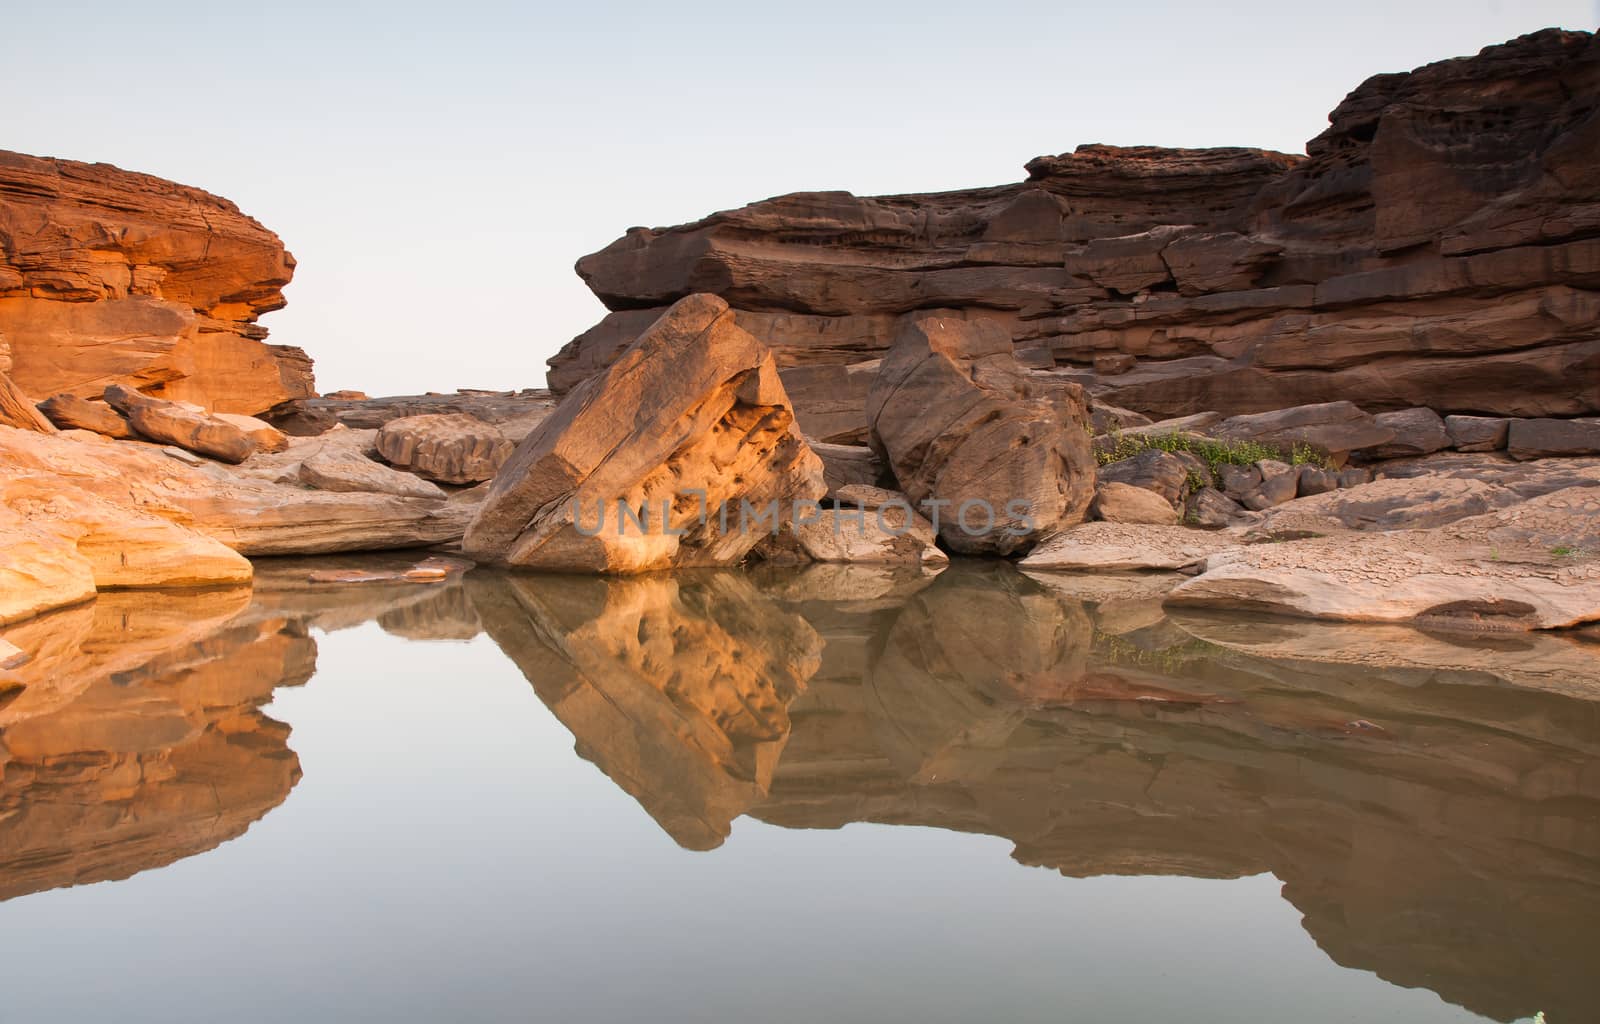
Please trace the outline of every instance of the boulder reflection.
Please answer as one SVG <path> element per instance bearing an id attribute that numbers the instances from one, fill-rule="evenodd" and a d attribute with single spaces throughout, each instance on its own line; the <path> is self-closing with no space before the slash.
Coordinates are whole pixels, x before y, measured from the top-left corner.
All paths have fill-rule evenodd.
<path id="1" fill-rule="evenodd" d="M 1505 1021 L 1543 1009 L 1552 1020 L 1584 1019 L 1600 996 L 1600 646 L 1557 635 L 1467 638 L 1380 627 L 1166 615 L 1156 578 L 1026 576 L 1004 564 L 956 563 L 936 578 L 873 566 L 604 578 L 472 575 L 443 584 L 307 585 L 304 565 L 264 563 L 253 590 L 181 595 L 117 594 L 3 631 L 32 660 L 0 673 L 0 898 L 127 875 L 196 854 L 238 835 L 286 798 L 300 775 L 287 728 L 260 711 L 275 687 L 306 682 L 316 667 L 313 634 L 372 622 L 405 639 L 493 638 L 592 761 L 686 849 L 717 847 L 741 814 L 789 828 L 836 828 L 854 822 L 919 825 L 1006 837 L 1017 860 L 1072 876 L 1169 874 L 1223 878 L 1272 872 L 1316 943 L 1334 960 Z"/>

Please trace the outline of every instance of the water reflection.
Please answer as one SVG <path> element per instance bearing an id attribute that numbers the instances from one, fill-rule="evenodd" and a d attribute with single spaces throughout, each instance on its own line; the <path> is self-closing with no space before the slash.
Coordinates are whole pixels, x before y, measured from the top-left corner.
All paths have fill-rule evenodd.
<path id="1" fill-rule="evenodd" d="M 1002 565 L 959 563 L 937 577 L 850 566 L 615 579 L 473 575 L 444 584 L 306 585 L 304 565 L 266 565 L 251 591 L 178 596 L 115 595 L 4 632 L 32 660 L 0 676 L 0 898 L 130 874 L 202 852 L 236 836 L 286 798 L 300 774 L 286 728 L 258 710 L 275 687 L 306 682 L 315 667 L 313 629 L 332 631 L 371 621 L 408 640 L 465 640 L 486 631 L 576 739 L 576 750 L 629 794 L 681 846 L 700 851 L 723 843 L 741 814 L 790 828 L 835 828 L 861 820 L 1004 836 L 1018 861 L 1074 876 L 1171 874 L 1223 878 L 1271 872 L 1330 958 L 1504 1021 L 1542 1008 L 1553 1021 L 1584 1018 L 1600 998 L 1600 714 L 1600 647 L 1560 636 L 1440 637 L 1405 629 L 1165 615 L 1153 580 L 1027 576 Z"/>

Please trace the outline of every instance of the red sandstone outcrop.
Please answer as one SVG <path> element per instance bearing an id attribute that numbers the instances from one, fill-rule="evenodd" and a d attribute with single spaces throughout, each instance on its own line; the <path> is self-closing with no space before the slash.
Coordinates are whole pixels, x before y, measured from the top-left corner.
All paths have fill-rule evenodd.
<path id="1" fill-rule="evenodd" d="M 560 392 L 605 366 L 671 302 L 698 290 L 726 297 L 741 326 L 772 346 L 802 421 L 827 414 L 824 441 L 849 437 L 837 406 L 850 383 L 816 368 L 863 363 L 882 357 L 901 320 L 926 310 L 995 320 L 1008 330 L 1024 360 L 1083 382 L 1099 400 L 1159 417 L 1213 410 L 1235 415 L 1351 398 L 1372 412 L 1426 406 L 1442 413 L 1567 417 L 1600 411 L 1600 76 L 1600 42 L 1590 33 L 1546 30 L 1461 58 L 1370 79 L 1340 103 L 1304 158 L 1242 149 L 1186 150 L 1092 146 L 1030 162 L 1021 184 L 943 193 L 863 198 L 842 192 L 790 194 L 668 229 L 636 229 L 578 264 L 578 273 L 613 312 L 551 360 L 550 384 Z"/>
<path id="2" fill-rule="evenodd" d="M 300 349 L 266 344 L 258 316 L 284 306 L 282 290 L 292 276 L 295 262 L 278 237 L 226 200 L 194 188 L 110 166 L 0 152 L 0 365 L 26 393 L 42 397 L 64 392 L 95 399 L 112 382 L 218 411 L 255 414 L 290 400 L 313 395 L 311 361 Z"/>

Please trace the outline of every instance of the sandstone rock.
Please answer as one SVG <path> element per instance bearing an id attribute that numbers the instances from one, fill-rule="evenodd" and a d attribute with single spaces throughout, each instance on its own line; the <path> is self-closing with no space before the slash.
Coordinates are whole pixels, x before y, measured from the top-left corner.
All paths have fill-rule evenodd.
<path id="1" fill-rule="evenodd" d="M 510 456 L 514 446 L 496 427 L 468 415 L 423 415 L 389 421 L 378 432 L 376 440 L 378 453 L 392 465 L 440 482 L 460 485 L 480 483 L 491 479 Z"/>
<path id="2" fill-rule="evenodd" d="M 1098 476 L 1101 484 L 1113 483 L 1124 484 L 1154 492 L 1171 505 L 1179 503 L 1184 495 L 1191 468 L 1177 454 L 1151 449 L 1132 457 L 1107 464 L 1099 467 Z"/>
<path id="3" fill-rule="evenodd" d="M 169 443 L 185 449 L 230 463 L 241 463 L 256 450 L 256 443 L 240 428 L 191 405 L 149 397 L 116 384 L 105 389 L 105 399 L 115 409 L 123 414 L 139 434 L 152 440 Z"/>
<path id="4" fill-rule="evenodd" d="M 1361 452 L 1365 457 L 1373 459 L 1386 459 L 1424 455 L 1450 447 L 1451 441 L 1443 419 L 1431 409 L 1423 407 L 1378 414 L 1374 419 L 1378 426 L 1394 431 L 1394 438 L 1390 441 Z"/>
<path id="5" fill-rule="evenodd" d="M 1101 481 L 1090 509 L 1091 517 L 1107 522 L 1137 524 L 1176 525 L 1180 518 L 1178 512 L 1168 500 L 1156 492 L 1140 487 L 1122 483 Z"/>
<path id="6" fill-rule="evenodd" d="M 1184 522 L 1188 525 L 1206 528 L 1218 528 L 1230 526 L 1240 522 L 1246 518 L 1246 510 L 1235 499 L 1212 487 L 1206 487 L 1198 490 L 1187 499 Z"/>
<path id="7" fill-rule="evenodd" d="M 764 535 L 754 523 L 739 523 L 744 502 L 759 511 L 772 504 L 782 521 L 796 503 L 820 500 L 826 490 L 822 465 L 800 436 L 774 363 L 760 342 L 736 326 L 725 302 L 710 296 L 691 296 L 666 313 L 605 372 L 579 386 L 520 446 L 496 477 L 465 539 L 470 557 L 522 567 L 583 572 L 637 572 L 674 567 L 734 564 Z M 717 511 L 732 507 L 726 526 Z M 643 515 L 622 515 L 623 505 Z"/>
<path id="8" fill-rule="evenodd" d="M 1176 526 L 1087 523 L 1063 532 L 1043 542 L 1017 564 L 1028 570 L 1105 571 L 1184 569 L 1199 563 L 1208 555 L 1237 545 L 1240 540 L 1206 531 Z"/>
<path id="9" fill-rule="evenodd" d="M 931 523 L 913 511 L 903 496 L 887 491 L 890 497 L 882 503 L 841 505 L 837 508 L 826 508 L 786 525 L 774 542 L 760 545 L 756 552 L 767 560 L 781 562 L 895 563 L 921 565 L 940 565 L 950 559 L 936 547 L 936 535 Z"/>
<path id="10" fill-rule="evenodd" d="M 377 462 L 354 450 L 334 448 L 325 448 L 305 458 L 300 464 L 296 474 L 299 481 L 309 487 L 324 491 L 345 492 L 367 492 L 428 499 L 443 499 L 447 496 L 438 486 L 413 474 L 397 470 Z"/>
<path id="11" fill-rule="evenodd" d="M 693 291 L 713 291 L 730 301 L 742 325 L 771 341 L 780 366 L 848 365 L 881 357 L 903 322 L 936 311 L 948 318 L 986 316 L 1002 324 L 1030 365 L 1070 367 L 1093 397 L 1161 419 L 1210 409 L 1243 415 L 1354 397 L 1371 412 L 1414 408 L 1508 416 L 1585 416 L 1600 412 L 1597 278 L 1600 216 L 1593 166 L 1596 41 L 1589 33 L 1546 30 L 1406 73 L 1378 74 L 1348 93 L 1303 158 L 1243 149 L 1188 150 L 1094 146 L 1029 162 L 1026 182 L 957 192 L 865 198 L 838 192 L 789 194 L 672 228 L 636 229 L 578 263 L 578 274 L 613 312 L 551 360 L 551 384 L 562 389 L 602 368 L 669 303 Z"/>
<path id="12" fill-rule="evenodd" d="M 16 386 L 4 372 L 0 372 L 0 425 L 49 433 L 55 430 L 54 426 Z M 4 344 L 3 335 L 0 335 L 0 345 Z M 0 354 L 5 350 L 0 347 Z M 5 367 L 0 364 L 0 371 Z"/>
<path id="13" fill-rule="evenodd" d="M 248 467 L 228 467 L 204 459 L 199 467 L 180 462 L 154 446 L 113 442 L 85 443 L 60 435 L 44 435 L 0 427 L 0 460 L 15 476 L 40 476 L 52 489 L 68 486 L 114 505 L 150 514 L 215 539 L 244 555 L 307 554 L 426 546 L 459 539 L 474 511 L 473 503 L 400 497 L 371 493 L 328 493 L 281 485 L 248 474 Z"/>
<path id="14" fill-rule="evenodd" d="M 1414 477 L 1381 479 L 1358 487 L 1304 497 L 1269 510 L 1256 531 L 1268 535 L 1303 533 L 1330 533 L 1346 530 L 1384 531 L 1411 528 L 1426 529 L 1520 503 L 1525 498 L 1511 489 L 1481 480 L 1437 475 L 1422 475 Z"/>
<path id="15" fill-rule="evenodd" d="M 96 591 L 92 568 L 69 540 L 53 532 L 39 529 L 8 508 L 0 505 L 0 626 L 25 619 L 52 609 L 92 599 Z"/>
<path id="16" fill-rule="evenodd" d="M 1017 364 L 1006 332 L 994 322 L 949 320 L 935 317 L 912 321 L 902 330 L 873 383 L 867 411 L 873 440 L 903 490 L 920 509 L 930 501 L 948 503 L 949 513 L 937 523 L 941 539 L 956 552 L 1006 554 L 1029 549 L 1042 536 L 1081 520 L 1092 496 L 1094 471 L 1084 407 L 1059 390 L 1040 395 Z"/>
<path id="17" fill-rule="evenodd" d="M 1298 496 L 1305 497 L 1326 493 L 1339 489 L 1339 474 L 1335 471 L 1311 465 L 1303 465 L 1299 467 L 1298 484 Z"/>
<path id="18" fill-rule="evenodd" d="M 1223 492 L 1232 498 L 1240 499 L 1254 491 L 1262 482 L 1263 477 L 1260 470 L 1254 465 L 1245 465 L 1223 464 L 1219 469 L 1219 477 Z"/>
<path id="19" fill-rule="evenodd" d="M 1464 415 L 1445 416 L 1445 427 L 1452 447 L 1459 451 L 1471 452 L 1500 450 L 1506 446 L 1509 430 L 1510 420 L 1503 417 L 1488 417 Z"/>
<path id="20" fill-rule="evenodd" d="M 368 398 L 357 392 L 336 392 L 320 397 L 300 399 L 281 404 L 263 418 L 292 436 L 317 436 L 339 423 L 351 429 L 377 429 L 396 419 L 426 415 L 468 415 L 495 426 L 514 443 L 519 442 L 551 412 L 557 403 L 549 391 L 539 387 L 514 391 L 461 390 L 450 394 L 435 393 Z"/>
<path id="21" fill-rule="evenodd" d="M 880 367 L 879 359 L 848 364 L 814 364 L 781 369 L 778 374 L 796 410 L 797 421 L 804 436 L 814 442 L 845 444 L 866 444 L 869 431 L 866 415 L 868 393 Z"/>
<path id="22" fill-rule="evenodd" d="M 1273 507 L 1294 500 L 1299 490 L 1299 468 L 1276 460 L 1259 460 L 1254 466 L 1262 481 L 1240 499 L 1245 508 L 1256 511 Z"/>
<path id="23" fill-rule="evenodd" d="M 254 443 L 256 451 L 270 453 L 282 452 L 288 448 L 288 438 L 284 433 L 262 420 L 252 416 L 230 413 L 216 413 L 214 418 L 237 428 Z"/>
<path id="24" fill-rule="evenodd" d="M 256 318 L 285 304 L 282 293 L 295 265 L 278 238 L 229 202 L 196 189 L 114 167 L 0 152 L 0 236 L 9 239 L 0 258 L 0 332 L 9 344 L 12 376 L 25 391 L 45 396 L 63 392 L 94 399 L 110 383 L 222 411 L 255 414 L 287 400 L 312 395 L 310 361 L 301 350 L 266 344 Z"/>
<path id="25" fill-rule="evenodd" d="M 871 448 L 863 445 L 840 445 L 817 442 L 812 442 L 810 446 L 815 454 L 821 459 L 824 470 L 824 478 L 830 493 L 837 492 L 840 488 L 851 485 L 875 486 L 882 474 L 881 464 Z"/>
<path id="26" fill-rule="evenodd" d="M 1474 630 L 1520 630 L 1568 627 L 1600 619 L 1600 486 L 1570 488 L 1434 529 L 1352 534 L 1235 548 L 1206 559 L 1202 574 L 1172 590 L 1169 604 L 1262 611 L 1314 618 L 1384 622 L 1423 621 L 1435 626 Z"/>
<path id="27" fill-rule="evenodd" d="M 1506 449 L 1512 457 L 1518 459 L 1535 459 L 1550 456 L 1571 456 L 1600 454 L 1600 417 L 1577 419 L 1523 419 L 1511 420 Z"/>
<path id="28" fill-rule="evenodd" d="M 1141 414 L 1104 403 L 1090 402 L 1091 423 L 1094 434 L 1120 433 L 1130 428 L 1148 426 L 1153 422 L 1150 418 Z"/>
<path id="29" fill-rule="evenodd" d="M 127 418 L 106 404 L 90 401 L 72 394 L 64 393 L 53 396 L 40 404 L 38 408 L 50 421 L 63 430 L 78 429 L 87 430 L 112 439 L 131 439 L 138 437 Z"/>
<path id="30" fill-rule="evenodd" d="M 1371 447 L 1389 442 L 1394 436 L 1393 429 L 1379 425 L 1375 419 L 1348 401 L 1337 401 L 1232 417 L 1217 424 L 1211 433 L 1222 439 L 1253 441 L 1277 447 L 1286 452 L 1297 444 L 1309 445 L 1337 459 L 1354 450 Z"/>

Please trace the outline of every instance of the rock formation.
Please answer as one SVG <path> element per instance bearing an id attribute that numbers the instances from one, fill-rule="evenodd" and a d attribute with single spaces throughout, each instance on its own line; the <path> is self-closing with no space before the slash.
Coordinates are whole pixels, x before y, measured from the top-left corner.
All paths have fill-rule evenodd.
<path id="1" fill-rule="evenodd" d="M 1015 361 L 1010 338 L 993 322 L 924 317 L 905 324 L 872 384 L 865 410 L 873 444 L 917 510 L 928 509 L 944 542 L 954 551 L 970 554 L 1026 552 L 1038 539 L 1081 520 L 1093 494 L 1094 467 L 1085 412 L 1076 388 L 1048 390 L 1032 386 Z"/>
<path id="2" fill-rule="evenodd" d="M 261 314 L 283 307 L 282 289 L 291 278 L 295 262 L 276 236 L 225 200 L 196 189 L 110 166 L 0 152 L 0 365 L 25 392 L 42 397 L 64 392 L 92 398 L 112 383 L 225 412 L 256 414 L 286 401 L 313 394 L 310 359 L 300 349 L 265 344 L 266 331 L 255 323 Z"/>
<path id="3" fill-rule="evenodd" d="M 431 480 L 454 485 L 472 485 L 490 480 L 511 455 L 514 445 L 499 429 L 472 416 L 463 414 L 434 414 L 405 417 L 387 422 L 378 431 L 375 442 L 378 453 L 390 464 Z"/>
<path id="4" fill-rule="evenodd" d="M 512 566 L 570 572 L 626 572 L 738 563 L 767 533 L 754 522 L 771 510 L 772 528 L 791 517 L 794 503 L 821 499 L 827 492 L 821 463 L 801 437 L 771 357 L 761 343 L 736 325 L 725 301 L 698 294 L 676 303 L 605 372 L 581 385 L 524 440 L 494 480 L 463 542 L 469 556 Z"/>
<path id="5" fill-rule="evenodd" d="M 1407 73 L 1376 75 L 1345 98 L 1303 157 L 1240 149 L 1184 150 L 1092 146 L 1030 162 L 1021 184 L 943 193 L 861 198 L 843 192 L 790 194 L 668 229 L 636 229 L 578 264 L 578 273 L 613 313 L 551 360 L 550 384 L 561 392 L 605 366 L 670 303 L 694 291 L 727 298 L 740 325 L 772 346 L 804 426 L 810 418 L 827 439 L 851 439 L 839 398 L 856 393 L 841 368 L 881 358 L 904 321 L 927 312 L 993 321 L 1008 331 L 1024 361 L 1083 383 L 1100 401 L 1160 418 L 1209 411 L 1237 414 L 1352 399 L 1372 413 L 1425 406 L 1443 414 L 1564 417 L 1600 412 L 1600 170 L 1600 41 L 1588 33 L 1547 30 Z"/>

